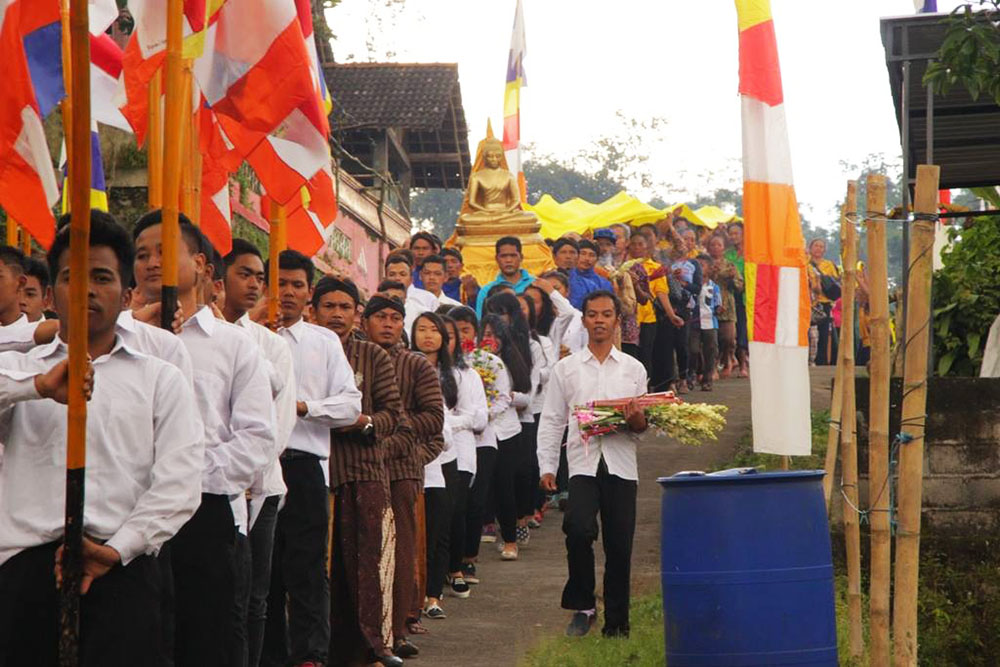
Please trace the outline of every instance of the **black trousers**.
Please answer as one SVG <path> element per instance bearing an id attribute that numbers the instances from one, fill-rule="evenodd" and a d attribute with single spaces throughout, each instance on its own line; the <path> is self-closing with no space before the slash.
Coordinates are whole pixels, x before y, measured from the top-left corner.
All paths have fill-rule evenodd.
<path id="1" fill-rule="evenodd" d="M 450 557 L 450 541 L 455 489 L 461 482 L 455 460 L 442 465 L 446 488 L 424 488 L 427 561 L 426 596 L 440 599 L 448 572 Z"/>
<path id="2" fill-rule="evenodd" d="M 234 630 L 232 620 L 236 594 L 235 545 L 237 531 L 229 498 L 223 495 L 203 493 L 200 508 L 169 543 L 174 585 L 174 662 L 178 667 L 197 666 L 208 664 L 229 665 L 234 664 L 231 652 Z"/>
<path id="3" fill-rule="evenodd" d="M 158 559 L 140 555 L 125 566 L 117 566 L 92 583 L 88 593 L 81 598 L 79 665 L 109 667 L 160 664 L 164 657 L 161 627 L 161 578 Z M 54 576 L 55 553 L 59 543 L 50 543 L 21 551 L 0 567 L 0 667 L 55 666 L 59 664 L 58 653 L 60 615 L 59 595 Z"/>
<path id="4" fill-rule="evenodd" d="M 677 327 L 666 321 L 658 325 L 654 356 L 654 390 L 659 391 L 666 389 L 667 384 L 686 377 L 688 366 L 688 323 L 681 327 Z"/>
<path id="5" fill-rule="evenodd" d="M 654 374 L 653 364 L 654 362 L 654 348 L 656 340 L 658 324 L 654 322 L 649 323 L 641 323 L 640 328 L 639 353 L 639 359 L 646 370 L 650 385 L 652 385 Z"/>
<path id="6" fill-rule="evenodd" d="M 539 489 L 539 469 L 537 459 L 537 416 L 530 422 L 521 422 L 522 430 L 519 440 L 520 461 L 515 472 L 515 494 L 517 509 L 517 518 L 533 517 L 536 507 L 537 492 Z"/>
<path id="7" fill-rule="evenodd" d="M 468 506 L 471 483 L 473 479 L 473 473 L 456 470 L 457 480 L 452 493 L 453 509 L 450 530 L 448 571 L 453 573 L 461 571 L 462 560 L 465 555 L 465 550 L 468 515 Z"/>
<path id="8" fill-rule="evenodd" d="M 232 621 L 233 627 L 230 635 L 231 645 L 230 653 L 232 665 L 248 665 L 249 655 L 248 637 L 247 633 L 248 612 L 252 581 L 251 547 L 249 537 L 237 532 L 234 544 L 235 593 L 232 614 Z"/>
<path id="9" fill-rule="evenodd" d="M 266 619 L 262 665 L 276 666 L 312 661 L 325 663 L 329 647 L 329 623 L 330 603 L 326 561 L 328 544 L 329 496 L 322 469 L 325 462 L 315 455 L 288 449 L 280 461 L 287 492 L 285 505 L 277 515 L 272 560 L 271 584 L 268 602 L 269 613 Z"/>
<path id="10" fill-rule="evenodd" d="M 606 562 L 603 583 L 606 632 L 627 632 L 629 628 L 629 610 L 631 555 L 635 527 L 637 483 L 610 475 L 602 457 L 595 477 L 576 475 L 571 477 L 569 483 L 569 501 L 562 526 L 566 539 L 569 576 L 562 595 L 562 608 L 572 610 L 587 610 L 596 607 L 595 588 L 595 561 L 593 545 L 599 534 L 598 519 L 599 513 Z"/>
<path id="11" fill-rule="evenodd" d="M 249 600 L 247 616 L 248 667 L 257 667 L 260 662 L 263 645 L 268 598 L 271 580 L 273 545 L 278 507 L 280 496 L 269 496 L 265 500 L 249 535 L 251 559 L 251 570 Z"/>
<path id="12" fill-rule="evenodd" d="M 509 543 L 516 542 L 517 504 L 517 472 L 523 461 L 523 455 L 521 451 L 521 433 L 510 438 L 498 441 L 497 462 L 494 483 L 495 487 L 496 509 L 497 519 L 503 541 Z"/>
<path id="13" fill-rule="evenodd" d="M 708 329 L 692 328 L 689 338 L 689 350 L 691 362 L 688 375 L 689 379 L 693 382 L 696 374 L 703 374 L 703 384 L 711 385 L 713 380 L 712 375 L 717 370 L 718 354 L 718 329 Z"/>
<path id="14" fill-rule="evenodd" d="M 491 447 L 477 447 L 477 472 L 469 494 L 466 527 L 464 557 L 471 559 L 477 558 L 479 552 L 482 528 L 486 515 L 486 510 L 489 498 L 491 494 L 497 457 L 497 450 Z"/>

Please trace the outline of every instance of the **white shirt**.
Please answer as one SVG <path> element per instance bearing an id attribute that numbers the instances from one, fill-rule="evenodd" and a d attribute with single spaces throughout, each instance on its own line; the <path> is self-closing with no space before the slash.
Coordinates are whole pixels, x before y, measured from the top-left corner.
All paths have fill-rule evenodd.
<path id="1" fill-rule="evenodd" d="M 544 364 L 540 370 L 540 381 L 541 389 L 536 392 L 531 401 L 531 413 L 534 415 L 540 413 L 544 404 L 545 390 L 553 367 L 559 359 L 559 355 L 556 351 L 550 338 L 546 336 L 540 335 L 538 337 L 542 353 L 542 360 Z"/>
<path id="2" fill-rule="evenodd" d="M 126 345 L 138 351 L 165 361 L 178 368 L 189 382 L 193 384 L 193 369 L 191 357 L 184 344 L 178 336 L 166 330 L 135 319 L 131 311 L 123 310 L 120 314 L 116 324 L 117 333 L 121 336 Z"/>
<path id="3" fill-rule="evenodd" d="M 0 326 L 0 352 L 13 351 L 26 352 L 35 346 L 34 335 L 38 326 L 44 319 L 32 322 L 29 321 L 26 315 L 22 313 L 20 317 L 9 325 Z"/>
<path id="4" fill-rule="evenodd" d="M 476 474 L 476 459 L 477 433 L 483 432 L 488 423 L 488 408 L 485 390 L 479 374 L 471 367 L 455 371 L 458 388 L 458 399 L 455 408 L 446 409 L 445 422 L 450 428 L 453 446 L 456 453 L 458 471 Z"/>
<path id="5" fill-rule="evenodd" d="M 446 294 L 443 291 L 438 297 L 439 306 L 447 305 L 453 307 L 458 306 L 462 306 L 462 303 L 450 297 Z"/>
<path id="6" fill-rule="evenodd" d="M 280 329 L 279 333 L 290 346 L 295 369 L 297 400 L 306 403 L 307 413 L 297 419 L 286 448 L 310 453 L 327 460 L 330 453 L 330 429 L 353 425 L 361 414 L 361 394 L 357 387 L 352 369 L 344 354 L 339 336 L 328 329 L 307 323 L 301 319 L 290 327 Z"/>
<path id="7" fill-rule="evenodd" d="M 635 440 L 631 434 L 617 434 L 592 437 L 585 447 L 581 439 L 576 419 L 571 416 L 572 409 L 593 400 L 628 398 L 646 393 L 647 376 L 642 363 L 613 347 L 603 363 L 599 362 L 588 347 L 559 361 L 552 372 L 539 425 L 537 441 L 540 474 L 555 474 L 558 468 L 563 429 L 569 423 L 566 450 L 569 476 L 582 475 L 595 477 L 600 459 L 604 458 L 609 473 L 626 480 L 638 480 Z"/>
<path id="8" fill-rule="evenodd" d="M 426 290 L 416 287 L 412 284 L 407 288 L 406 299 L 404 305 L 405 312 L 404 321 L 404 330 L 408 337 L 411 333 L 413 324 L 418 317 L 425 312 L 431 312 L 436 311 L 440 304 L 438 297 Z"/>
<path id="9" fill-rule="evenodd" d="M 556 310 L 556 317 L 548 333 L 558 357 L 559 349 L 564 345 L 572 352 L 576 352 L 587 346 L 589 338 L 582 324 L 582 314 L 564 297 L 554 289 L 549 295 Z"/>
<path id="10" fill-rule="evenodd" d="M 94 394 L 87 407 L 84 533 L 118 550 L 124 564 L 143 554 L 155 554 L 166 540 L 172 537 L 194 513 L 200 503 L 201 473 L 204 463 L 203 446 L 197 420 L 190 419 L 196 410 L 192 389 L 179 370 L 163 361 L 130 349 L 119 336 L 111 352 L 94 360 Z M 58 340 L 23 354 L 11 352 L 0 355 L 0 439 L 7 443 L 5 464 L 0 472 L 0 564 L 25 549 L 55 541 L 64 533 L 67 420 L 67 407 L 49 399 L 40 399 L 33 378 L 67 357 L 68 347 Z"/>
<path id="11" fill-rule="evenodd" d="M 501 359 L 493 354 L 488 354 L 487 358 L 496 379 L 494 385 L 496 396 L 488 407 L 488 422 L 486 427 L 476 435 L 476 447 L 490 447 L 496 449 L 498 438 L 505 439 L 513 436 L 520 431 L 520 424 L 516 417 L 516 412 L 511 403 L 511 385 L 509 376 Z M 501 436 L 498 433 L 496 425 L 502 422 L 501 430 L 509 435 Z M 467 362 L 471 367 L 471 356 L 467 356 Z"/>
<path id="12" fill-rule="evenodd" d="M 244 329 L 257 344 L 268 363 L 268 370 L 274 411 L 275 445 L 268 463 L 264 470 L 257 475 L 250 489 L 252 506 L 258 500 L 262 503 L 267 496 L 284 494 L 286 489 L 278 460 L 281 453 L 286 447 L 297 419 L 296 408 L 296 384 L 294 363 L 290 346 L 282 337 L 250 319 L 249 314 L 245 313 L 234 324 Z"/>
<path id="13" fill-rule="evenodd" d="M 242 495 L 268 463 L 275 446 L 275 437 L 271 417 L 271 397 L 270 384 L 259 349 L 247 333 L 238 327 L 215 317 L 210 308 L 204 306 L 185 322 L 179 337 L 186 347 L 193 363 L 195 394 L 203 422 L 205 454 L 202 482 L 202 492 L 229 496 Z"/>
<path id="14" fill-rule="evenodd" d="M 529 348 L 531 355 L 531 365 L 530 377 L 531 389 L 525 394 L 514 392 L 514 403 L 517 408 L 519 421 L 523 423 L 531 423 L 535 420 L 532 405 L 539 391 L 539 387 L 542 383 L 542 373 L 548 379 L 549 371 L 547 367 L 543 350 L 540 343 L 532 338 L 529 338 Z"/>
<path id="15" fill-rule="evenodd" d="M 425 465 L 423 488 L 446 488 L 446 482 L 442 466 L 455 460 L 456 456 L 455 450 L 452 444 L 452 433 L 447 418 L 447 408 L 445 415 L 445 421 L 442 431 L 442 435 L 444 442 L 444 446 L 442 450 L 434 460 Z"/>

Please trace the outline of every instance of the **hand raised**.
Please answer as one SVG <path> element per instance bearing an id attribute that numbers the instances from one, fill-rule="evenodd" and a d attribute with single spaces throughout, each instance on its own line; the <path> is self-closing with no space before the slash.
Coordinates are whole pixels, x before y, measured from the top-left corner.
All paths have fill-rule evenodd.
<path id="1" fill-rule="evenodd" d="M 34 379 L 35 387 L 41 397 L 51 399 L 63 404 L 68 404 L 69 384 L 69 360 L 65 358 L 46 372 L 36 375 Z M 88 402 L 92 397 L 94 381 L 94 371 L 92 365 L 88 359 L 83 385 L 84 396 Z"/>

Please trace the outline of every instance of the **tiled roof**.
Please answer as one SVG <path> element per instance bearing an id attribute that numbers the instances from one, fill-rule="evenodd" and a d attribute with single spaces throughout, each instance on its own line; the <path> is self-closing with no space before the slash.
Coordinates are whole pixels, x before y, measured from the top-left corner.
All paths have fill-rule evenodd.
<path id="1" fill-rule="evenodd" d="M 453 93 L 458 85 L 458 64 L 351 63 L 328 65 L 325 69 L 326 80 L 334 102 L 333 124 L 349 128 L 369 127 L 382 129 L 391 127 L 422 131 L 436 131 L 444 125 Z"/>

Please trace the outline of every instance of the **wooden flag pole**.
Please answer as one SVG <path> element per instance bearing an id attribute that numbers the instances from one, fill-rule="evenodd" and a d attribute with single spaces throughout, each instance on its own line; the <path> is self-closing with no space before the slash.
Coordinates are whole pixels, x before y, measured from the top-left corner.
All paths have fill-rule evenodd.
<path id="1" fill-rule="evenodd" d="M 193 125 L 191 102 L 191 90 L 193 70 L 193 61 L 186 58 L 183 62 L 182 75 L 184 98 L 183 109 L 181 113 L 182 125 L 182 134 L 180 139 L 182 148 L 181 167 L 181 210 L 188 218 L 193 220 L 194 205 L 193 200 L 193 181 L 191 149 L 191 141 Z"/>
<path id="2" fill-rule="evenodd" d="M 898 510 L 897 516 L 895 590 L 893 626 L 895 665 L 899 667 L 917 666 L 917 614 L 924 444 L 929 350 L 930 340 L 929 334 L 934 223 L 931 218 L 936 214 L 940 167 L 932 165 L 917 165 L 914 211 L 917 218 L 911 225 L 909 279 L 907 284 L 906 337 L 901 430 L 914 439 L 900 447 L 899 460 Z"/>
<path id="3" fill-rule="evenodd" d="M 860 519 L 858 511 L 858 460 L 856 434 L 855 376 L 854 353 L 854 302 L 856 281 L 857 241 L 853 218 L 857 210 L 857 181 L 849 181 L 847 199 L 842 219 L 842 258 L 844 269 L 842 284 L 842 323 L 839 350 L 843 363 L 843 394 L 841 428 L 842 488 L 845 498 L 843 510 L 848 578 L 849 650 L 851 657 L 860 657 L 864 650 L 862 614 L 860 548 Z"/>
<path id="4" fill-rule="evenodd" d="M 841 422 L 842 418 L 843 390 L 843 370 L 842 357 L 838 355 L 832 394 L 826 456 L 825 461 L 825 475 L 823 479 L 823 489 L 828 515 L 830 511 L 833 484 L 839 447 Z"/>
<path id="5" fill-rule="evenodd" d="M 6 224 L 6 245 L 10 247 L 17 247 L 18 243 L 18 231 L 19 225 L 8 213 Z"/>
<path id="6" fill-rule="evenodd" d="M 196 225 L 200 226 L 202 175 L 203 161 L 200 146 L 200 129 L 199 124 L 200 112 L 193 113 L 189 130 L 190 145 L 189 152 L 191 179 L 191 199 L 189 216 Z"/>
<path id="7" fill-rule="evenodd" d="M 163 86 L 163 70 L 162 68 L 153 75 L 149 87 L 147 144 L 148 206 L 151 210 L 163 208 L 163 122 L 161 102 Z"/>
<path id="8" fill-rule="evenodd" d="M 84 393 L 84 382 L 88 360 L 88 257 L 89 251 L 91 168 L 90 137 L 90 64 L 88 0 L 72 0 L 69 19 L 71 36 L 70 51 L 72 74 L 69 96 L 73 101 L 70 129 L 69 155 L 75 156 L 70 173 L 71 200 L 70 251 L 68 358 L 69 364 L 68 389 L 65 528 L 61 567 L 62 571 L 59 656 L 61 666 L 78 665 L 80 606 L 80 588 L 82 577 L 82 552 L 86 450 L 87 405 Z"/>
<path id="9" fill-rule="evenodd" d="M 278 280 L 279 258 L 280 252 L 285 249 L 287 240 L 286 233 L 286 212 L 284 206 L 277 204 L 271 199 L 270 209 L 269 256 L 269 267 L 267 297 L 267 313 L 268 323 L 278 324 Z"/>
<path id="10" fill-rule="evenodd" d="M 22 226 L 20 228 L 20 243 L 22 252 L 26 257 L 30 257 L 31 253 L 31 236 L 27 229 Z"/>
<path id="11" fill-rule="evenodd" d="M 888 257 L 885 215 L 886 197 L 886 180 L 884 175 L 870 173 L 867 178 L 867 229 L 870 345 L 869 462 L 869 482 L 868 491 L 871 531 L 870 622 L 870 664 L 874 667 L 889 667 L 891 660 L 890 627 L 891 542 L 889 512 L 889 430 L 890 352 L 888 275 L 887 266 Z"/>
<path id="12" fill-rule="evenodd" d="M 70 0 L 60 0 L 60 13 L 63 81 L 66 94 L 60 104 L 66 154 L 66 164 L 67 174 L 72 174 L 72 163 L 73 149 L 72 132 L 73 128 L 72 115 L 72 105 L 73 97 L 71 93 L 72 85 L 71 27 L 70 22 Z M 71 202 L 67 206 L 66 211 L 72 211 Z M 10 242 L 10 236 L 8 233 L 8 245 L 16 245 Z M 63 199 L 69 197 L 64 189 Z M 87 130 L 88 136 L 90 131 L 88 126 Z M 89 155 L 90 146 L 87 150 Z"/>
<path id="13" fill-rule="evenodd" d="M 165 104 L 162 227 L 162 258 L 161 328 L 171 330 L 177 306 L 180 183 L 182 167 L 184 127 L 184 90 L 182 52 L 183 22 L 183 0 L 167 0 L 167 41 L 164 71 L 166 85 Z"/>

